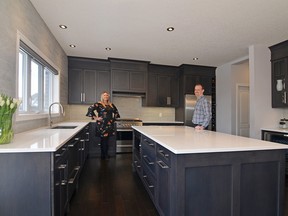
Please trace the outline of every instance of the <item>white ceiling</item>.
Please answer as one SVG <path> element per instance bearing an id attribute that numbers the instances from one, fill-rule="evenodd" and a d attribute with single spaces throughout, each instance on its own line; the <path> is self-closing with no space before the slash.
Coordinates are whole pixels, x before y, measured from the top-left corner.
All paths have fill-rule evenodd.
<path id="1" fill-rule="evenodd" d="M 109 57 L 150 61 L 150 63 L 171 65 L 192 64 L 200 65 L 217 66 L 248 55 L 248 46 L 253 45 L 265 45 L 270 46 L 288 39 L 288 0 L 155 0 L 30 0 L 62 47 L 68 56 L 76 56 L 105 59 Z M 176 30 L 172 32 L 165 31 L 168 26 L 173 26 Z M 59 28 L 60 24 L 68 25 L 68 29 L 64 30 Z M 69 44 L 75 44 L 77 48 L 70 48 Z M 112 51 L 106 51 L 105 47 L 110 47 Z M 193 61 L 193 57 L 198 57 L 199 61 Z"/>

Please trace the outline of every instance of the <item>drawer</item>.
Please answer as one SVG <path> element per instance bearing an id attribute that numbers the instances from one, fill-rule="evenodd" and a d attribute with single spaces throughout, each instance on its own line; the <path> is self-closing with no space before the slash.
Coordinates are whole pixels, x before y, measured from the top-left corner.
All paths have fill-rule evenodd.
<path id="1" fill-rule="evenodd" d="M 156 181 L 153 175 L 151 175 L 151 173 L 144 164 L 142 168 L 143 171 L 142 180 L 144 184 L 144 185 L 152 199 L 154 200 L 155 194 L 155 189 Z"/>
<path id="2" fill-rule="evenodd" d="M 155 152 L 153 152 L 144 148 L 142 148 L 142 164 L 145 164 L 148 168 L 153 174 L 154 176 L 155 174 L 155 168 L 156 156 Z"/>
<path id="3" fill-rule="evenodd" d="M 156 144 L 154 141 L 149 138 L 145 136 L 142 136 L 141 142 L 141 146 L 142 148 L 146 148 L 147 150 L 149 149 L 151 151 L 155 152 Z"/>
<path id="4" fill-rule="evenodd" d="M 173 155 L 172 156 L 172 152 L 171 152 L 165 148 L 158 144 L 156 148 L 157 160 L 161 160 L 169 166 L 170 166 L 171 162 L 171 159 Z"/>

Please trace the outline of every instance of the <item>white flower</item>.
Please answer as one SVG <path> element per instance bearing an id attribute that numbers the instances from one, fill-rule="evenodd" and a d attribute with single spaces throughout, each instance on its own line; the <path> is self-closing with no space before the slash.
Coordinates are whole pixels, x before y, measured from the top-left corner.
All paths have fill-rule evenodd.
<path id="1" fill-rule="evenodd" d="M 5 103 L 5 101 L 3 100 L 1 100 L 0 104 L 1 108 Z"/>
<path id="2" fill-rule="evenodd" d="M 7 106 L 11 105 L 10 104 L 10 100 L 8 98 L 6 101 Z"/>
<path id="3" fill-rule="evenodd" d="M 10 109 L 13 109 L 15 107 L 16 103 L 11 103 L 10 105 Z"/>

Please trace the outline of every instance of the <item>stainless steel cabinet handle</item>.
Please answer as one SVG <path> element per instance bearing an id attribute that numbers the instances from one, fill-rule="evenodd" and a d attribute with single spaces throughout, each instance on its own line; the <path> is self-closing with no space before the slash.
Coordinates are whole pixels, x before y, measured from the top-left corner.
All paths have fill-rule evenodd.
<path id="1" fill-rule="evenodd" d="M 62 180 L 61 182 L 61 186 L 66 186 L 67 184 L 67 180 Z"/>
<path id="2" fill-rule="evenodd" d="M 77 176 L 80 169 L 81 168 L 78 167 L 74 168 L 74 170 L 75 173 L 72 179 L 71 177 L 68 182 L 69 184 L 73 184 Z"/>
<path id="3" fill-rule="evenodd" d="M 137 168 L 141 168 L 141 165 L 138 165 L 138 161 L 135 160 L 134 163 L 135 164 Z"/>
<path id="4" fill-rule="evenodd" d="M 61 166 L 60 164 L 58 168 L 61 169 L 65 169 L 67 166 L 67 164 L 61 164 Z"/>
<path id="5" fill-rule="evenodd" d="M 143 155 L 144 160 L 150 165 L 153 165 L 155 163 L 152 161 L 150 161 L 147 155 Z"/>
<path id="6" fill-rule="evenodd" d="M 283 96 L 282 101 L 285 105 L 287 102 L 287 92 L 285 91 L 284 90 L 282 98 Z"/>
<path id="7" fill-rule="evenodd" d="M 166 169 L 170 167 L 168 166 L 164 163 L 164 162 L 160 160 L 161 161 L 157 161 L 157 163 L 162 169 Z"/>
<path id="8" fill-rule="evenodd" d="M 163 150 L 159 150 L 158 153 L 164 157 L 167 158 L 169 157 L 169 154 L 165 154 Z"/>
<path id="9" fill-rule="evenodd" d="M 154 188 L 154 185 L 150 184 L 148 181 L 147 175 L 143 175 L 143 179 L 144 179 L 149 188 Z"/>
<path id="10" fill-rule="evenodd" d="M 86 101 L 85 94 L 84 92 L 83 94 L 83 102 L 85 102 Z"/>

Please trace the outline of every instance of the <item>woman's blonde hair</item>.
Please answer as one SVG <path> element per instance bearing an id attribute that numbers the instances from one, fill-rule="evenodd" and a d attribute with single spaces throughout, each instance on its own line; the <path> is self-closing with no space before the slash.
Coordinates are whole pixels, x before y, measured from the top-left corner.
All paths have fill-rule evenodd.
<path id="1" fill-rule="evenodd" d="M 108 94 L 110 99 L 110 96 L 109 92 L 105 91 L 104 90 L 101 94 L 101 102 L 104 106 L 105 105 L 104 102 L 104 94 Z M 108 101 L 107 101 L 110 106 L 112 106 L 112 105 L 109 99 Z"/>

